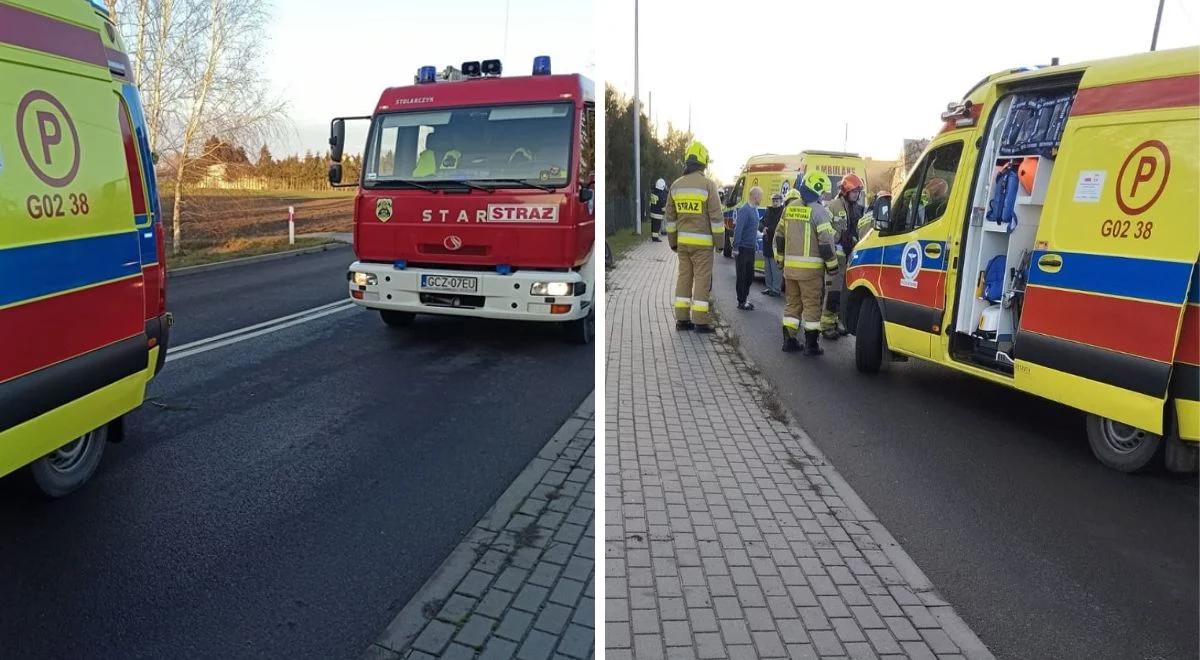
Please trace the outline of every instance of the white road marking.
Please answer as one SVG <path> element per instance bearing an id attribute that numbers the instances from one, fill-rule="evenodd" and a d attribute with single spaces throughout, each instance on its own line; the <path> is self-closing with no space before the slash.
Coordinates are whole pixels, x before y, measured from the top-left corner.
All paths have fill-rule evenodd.
<path id="1" fill-rule="evenodd" d="M 175 347 L 169 348 L 166 362 L 170 362 L 234 344 L 308 322 L 343 311 L 357 307 L 353 301 L 342 300 L 299 312 L 185 344 Z"/>

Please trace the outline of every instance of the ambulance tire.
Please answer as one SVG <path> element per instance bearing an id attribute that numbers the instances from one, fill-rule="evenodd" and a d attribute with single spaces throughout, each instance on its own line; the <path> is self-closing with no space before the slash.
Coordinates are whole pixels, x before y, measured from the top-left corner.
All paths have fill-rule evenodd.
<path id="1" fill-rule="evenodd" d="M 594 306 L 586 317 L 565 323 L 565 327 L 569 340 L 573 343 L 580 345 L 588 345 L 593 341 L 595 332 L 595 310 Z"/>
<path id="2" fill-rule="evenodd" d="M 37 491 L 49 498 L 61 498 L 79 489 L 91 478 L 99 466 L 108 439 L 109 425 L 105 425 L 91 431 L 32 463 L 29 467 L 29 474 Z"/>
<path id="3" fill-rule="evenodd" d="M 855 364 L 858 371 L 862 373 L 873 374 L 879 371 L 883 361 L 884 348 L 883 341 L 883 321 L 878 304 L 873 297 L 867 296 L 862 301 L 855 331 Z"/>
<path id="4" fill-rule="evenodd" d="M 380 310 L 381 317 L 385 324 L 391 327 L 407 327 L 412 325 L 416 318 L 416 314 L 412 312 L 408 312 L 391 310 Z"/>
<path id="5" fill-rule="evenodd" d="M 1088 440 L 1093 453 L 1100 462 L 1110 468 L 1127 473 L 1133 473 L 1145 470 L 1155 463 L 1164 445 L 1162 436 L 1145 431 L 1093 414 L 1088 414 L 1086 422 Z"/>

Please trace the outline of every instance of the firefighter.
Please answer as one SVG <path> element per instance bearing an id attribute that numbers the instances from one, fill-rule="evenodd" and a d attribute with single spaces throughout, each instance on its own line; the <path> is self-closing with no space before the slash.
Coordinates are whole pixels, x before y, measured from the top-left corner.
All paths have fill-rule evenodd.
<path id="1" fill-rule="evenodd" d="M 669 245 L 678 255 L 678 276 L 674 305 L 677 330 L 688 330 L 693 328 L 702 333 L 712 332 L 709 313 L 714 247 L 722 244 L 724 229 L 722 210 L 718 189 L 715 183 L 703 174 L 709 159 L 707 148 L 696 140 L 688 145 L 685 153 L 684 174 L 672 183 L 667 198 L 665 211 L 666 229 Z"/>
<path id="2" fill-rule="evenodd" d="M 862 197 L 864 184 L 860 177 L 852 173 L 841 178 L 837 195 L 827 207 L 834 219 L 835 247 L 840 273 L 845 273 L 846 259 L 859 239 L 858 224 L 865 211 Z M 834 277 L 826 291 L 825 306 L 821 319 L 823 337 L 830 340 L 835 340 L 849 333 L 842 322 L 842 294 L 844 283 L 842 277 Z"/>
<path id="3" fill-rule="evenodd" d="M 664 178 L 658 178 L 652 191 L 649 196 L 649 202 L 647 208 L 647 213 L 651 222 L 651 239 L 656 242 L 661 242 L 660 235 L 663 230 L 662 224 L 664 209 L 667 198 L 667 186 Z"/>
<path id="4" fill-rule="evenodd" d="M 782 350 L 786 352 L 798 351 L 800 347 L 796 337 L 802 326 L 804 331 L 806 355 L 817 356 L 823 353 L 818 342 L 821 325 L 821 298 L 826 276 L 836 277 L 838 269 L 835 247 L 835 238 L 829 211 L 821 204 L 821 196 L 832 188 L 831 180 L 823 172 L 814 169 L 807 172 L 800 181 L 800 185 L 790 191 L 775 236 L 775 259 L 783 265 L 786 301 L 782 320 L 784 339 Z"/>

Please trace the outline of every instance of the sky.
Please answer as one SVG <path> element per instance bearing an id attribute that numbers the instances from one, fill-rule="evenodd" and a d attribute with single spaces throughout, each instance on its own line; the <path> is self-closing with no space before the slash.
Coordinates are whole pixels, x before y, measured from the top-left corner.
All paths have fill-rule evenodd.
<path id="1" fill-rule="evenodd" d="M 335 116 L 369 115 L 385 87 L 411 84 L 418 67 L 432 64 L 440 71 L 448 65 L 459 66 L 465 61 L 500 58 L 506 75 L 529 75 L 535 55 L 550 55 L 555 73 L 581 73 L 595 80 L 598 60 L 594 48 L 594 5 L 588 0 L 340 0 L 331 3 L 315 0 L 276 0 L 268 32 L 266 76 L 288 106 L 289 124 L 268 144 L 275 156 L 327 149 L 329 122 Z M 347 131 L 347 152 L 359 152 L 366 136 L 350 124 Z M 506 4 L 508 8 L 507 49 L 505 24 Z"/>
<path id="2" fill-rule="evenodd" d="M 748 156 L 760 153 L 794 153 L 807 149 L 851 150 L 875 158 L 896 159 L 904 138 L 930 138 L 941 126 L 940 113 L 984 76 L 1003 69 L 1049 63 L 1054 56 L 1066 63 L 1149 51 L 1158 0 L 1129 0 L 1111 3 L 1092 0 L 1005 0 L 998 2 L 927 0 L 858 0 L 843 2 L 740 0 L 733 2 L 643 0 L 640 4 L 639 86 L 643 105 L 660 126 L 688 127 L 689 110 L 692 131 L 710 149 L 713 175 L 732 183 Z M 627 95 L 633 92 L 633 0 L 609 0 L 602 24 L 601 74 Z M 1158 46 L 1159 50 L 1200 43 L 1200 0 L 1166 0 Z M 838 7 L 849 9 L 852 22 L 839 19 Z"/>

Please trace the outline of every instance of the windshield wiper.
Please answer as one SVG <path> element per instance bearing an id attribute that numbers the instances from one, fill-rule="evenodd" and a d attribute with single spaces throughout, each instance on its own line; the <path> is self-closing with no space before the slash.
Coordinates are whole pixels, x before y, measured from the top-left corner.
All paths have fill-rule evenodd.
<path id="1" fill-rule="evenodd" d="M 428 185 L 405 179 L 377 179 L 373 182 L 371 182 L 371 187 L 381 185 L 388 186 L 410 186 L 427 191 L 434 191 L 437 189 Z"/>
<path id="2" fill-rule="evenodd" d="M 517 184 L 542 190 L 548 192 L 553 192 L 555 189 L 539 183 L 531 179 L 488 179 L 487 182 L 496 183 L 500 183 Z"/>
<path id="3" fill-rule="evenodd" d="M 495 188 L 486 186 L 467 180 L 455 180 L 454 182 L 468 187 L 474 189 L 486 191 L 490 193 L 494 192 Z"/>

